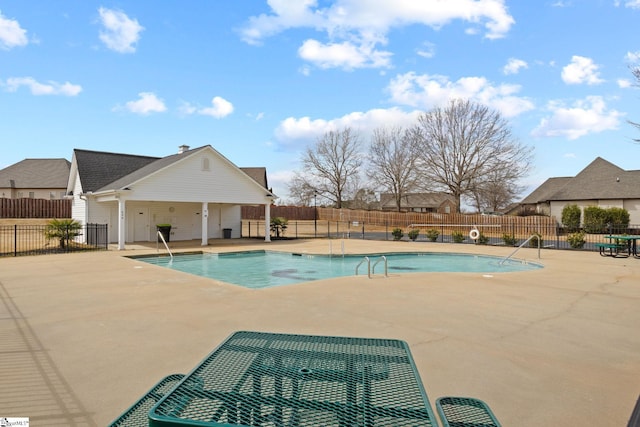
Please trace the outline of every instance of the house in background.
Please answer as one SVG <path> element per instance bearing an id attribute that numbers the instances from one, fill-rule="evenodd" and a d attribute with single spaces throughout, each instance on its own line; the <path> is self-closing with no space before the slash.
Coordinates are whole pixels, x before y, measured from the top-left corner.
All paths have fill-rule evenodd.
<path id="1" fill-rule="evenodd" d="M 265 205 L 265 240 L 269 242 L 270 206 L 275 196 L 268 188 L 265 168 L 249 168 L 245 170 L 238 167 L 209 145 L 194 149 L 182 145 L 177 154 L 161 158 L 75 149 L 72 160 L 67 189 L 68 194 L 72 197 L 72 217 L 82 223 L 109 223 L 109 242 L 118 242 L 118 249 L 124 249 L 127 242 L 142 241 L 155 241 L 157 237 L 156 224 L 171 224 L 171 240 L 187 240 L 198 239 L 206 246 L 209 238 L 222 238 L 226 229 L 231 229 L 231 237 L 239 237 L 241 232 L 241 205 Z"/>
<path id="2" fill-rule="evenodd" d="M 630 215 L 630 224 L 640 224 L 640 170 L 627 171 L 599 157 L 574 177 L 560 177 L 550 178 L 530 194 L 520 203 L 518 214 L 542 214 L 552 216 L 561 221 L 562 211 L 565 206 L 574 204 L 582 208 L 589 206 L 596 206 L 604 208 L 615 207 L 626 209 Z"/>
<path id="3" fill-rule="evenodd" d="M 60 158 L 58 159 L 26 159 L 12 165 L 4 169 L 0 170 L 0 197 L 15 199 L 21 198 L 42 199 L 61 199 L 65 197 L 70 168 L 70 161 Z"/>
<path id="4" fill-rule="evenodd" d="M 444 193 L 436 192 L 434 193 L 412 193 L 402 196 L 401 201 L 401 211 L 406 212 L 441 213 L 455 213 L 455 201 L 452 195 Z M 395 196 L 391 193 L 380 193 L 380 203 L 382 211 L 398 211 Z"/>

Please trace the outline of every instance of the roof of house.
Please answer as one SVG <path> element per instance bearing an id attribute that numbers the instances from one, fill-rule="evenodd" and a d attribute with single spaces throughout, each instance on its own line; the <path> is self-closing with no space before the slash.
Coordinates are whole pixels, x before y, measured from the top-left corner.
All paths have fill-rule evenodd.
<path id="1" fill-rule="evenodd" d="M 45 188 L 66 188 L 69 176 L 70 164 L 68 160 L 61 158 L 55 159 L 25 159 L 4 169 L 0 170 L 0 188 L 30 189 Z"/>
<path id="2" fill-rule="evenodd" d="M 450 201 L 454 202 L 454 197 L 446 193 L 433 192 L 435 193 L 412 193 L 404 195 L 401 200 L 401 207 L 422 208 L 436 208 L 442 205 L 446 201 Z M 396 208 L 395 194 L 390 193 L 380 193 L 380 203 L 382 208 Z"/>
<path id="3" fill-rule="evenodd" d="M 548 201 L 587 200 L 606 199 L 640 199 L 640 170 L 626 171 L 600 157 L 598 157 L 574 177 L 551 178 L 546 181 L 523 200 L 522 203 L 534 203 Z"/>
<path id="4" fill-rule="evenodd" d="M 211 146 L 207 145 L 164 157 L 153 157 L 103 152 L 75 149 L 74 152 L 81 182 L 85 192 L 94 192 L 111 190 L 123 188 L 172 164 L 197 151 L 203 150 Z M 266 168 L 239 168 L 257 182 L 267 188 Z"/>

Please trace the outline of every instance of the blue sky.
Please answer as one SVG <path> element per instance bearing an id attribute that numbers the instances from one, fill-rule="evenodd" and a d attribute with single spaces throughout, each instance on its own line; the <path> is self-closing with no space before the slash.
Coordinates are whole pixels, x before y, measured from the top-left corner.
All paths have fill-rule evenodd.
<path id="1" fill-rule="evenodd" d="M 529 1 L 474 0 L 290 0 L 143 2 L 72 0 L 0 0 L 0 169 L 27 158 L 71 158 L 74 148 L 157 156 L 173 155 L 182 143 L 194 147 L 210 144 L 238 166 L 266 166 L 273 191 L 286 200 L 288 180 L 299 167 L 300 153 L 326 131 L 347 126 L 359 132 L 366 147 L 372 129 L 382 126 L 411 126 L 419 113 L 461 97 L 486 104 L 502 113 L 520 142 L 535 147 L 534 170 L 522 183 L 530 190 L 552 176 L 574 176 L 599 155 L 626 170 L 640 170 L 640 146 L 632 141 L 640 135 L 626 120 L 640 121 L 640 94 L 629 67 L 640 65 L 640 43 L 637 36 L 640 0 L 573 0 Z"/>

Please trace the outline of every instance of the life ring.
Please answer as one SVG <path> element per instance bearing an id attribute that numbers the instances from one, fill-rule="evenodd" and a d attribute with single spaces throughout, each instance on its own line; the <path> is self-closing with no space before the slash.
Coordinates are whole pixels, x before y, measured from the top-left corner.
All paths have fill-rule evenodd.
<path id="1" fill-rule="evenodd" d="M 477 240 L 480 236 L 480 231 L 474 228 L 469 233 L 469 237 L 474 240 Z"/>

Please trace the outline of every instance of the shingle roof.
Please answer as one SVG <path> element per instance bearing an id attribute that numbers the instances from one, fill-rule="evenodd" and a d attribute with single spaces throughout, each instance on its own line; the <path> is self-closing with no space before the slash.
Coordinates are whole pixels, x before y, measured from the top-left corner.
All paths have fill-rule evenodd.
<path id="1" fill-rule="evenodd" d="M 60 158 L 58 159 L 26 159 L 4 169 L 0 170 L 0 187 L 5 188 L 66 188 L 69 176 L 70 162 L 65 159 Z"/>
<path id="2" fill-rule="evenodd" d="M 266 189 L 268 189 L 268 184 L 267 180 L 266 167 L 241 167 L 240 169 L 250 177 L 257 182 Z"/>
<path id="3" fill-rule="evenodd" d="M 522 204 L 552 201 L 587 200 L 618 199 L 640 199 L 640 170 L 626 171 L 598 156 L 595 160 L 574 177 L 550 178 L 523 200 Z"/>
<path id="4" fill-rule="evenodd" d="M 78 171 L 84 192 L 94 192 L 123 177 L 157 160 L 157 157 L 152 157 L 122 154 L 75 149 L 74 154 L 78 167 Z"/>

